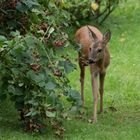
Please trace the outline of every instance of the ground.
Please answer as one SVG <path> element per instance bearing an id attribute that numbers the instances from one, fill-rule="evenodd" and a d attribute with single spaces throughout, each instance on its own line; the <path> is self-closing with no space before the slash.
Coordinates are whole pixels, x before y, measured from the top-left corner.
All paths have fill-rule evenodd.
<path id="1" fill-rule="evenodd" d="M 64 135 L 64 140 L 90 140 L 94 139 L 101 140 L 136 140 L 140 139 L 140 75 L 140 63 L 139 58 L 140 54 L 140 13 L 139 15 L 140 7 L 140 1 L 127 0 L 127 2 L 123 2 L 106 21 L 100 28 L 102 32 L 109 28 L 112 33 L 112 37 L 110 43 L 111 63 L 108 69 L 105 84 L 105 89 L 104 104 L 105 112 L 102 114 L 98 114 L 98 121 L 96 124 L 92 124 L 88 123 L 88 119 L 90 119 L 92 112 L 92 108 L 93 104 L 92 99 L 90 79 L 89 69 L 87 68 L 86 72 L 85 93 L 85 102 L 86 107 L 85 109 L 85 113 L 82 120 L 78 119 L 70 120 L 65 121 L 64 126 L 65 124 L 66 131 Z M 0 103 L 0 140 L 43 140 L 48 139 L 52 140 L 57 139 L 51 135 L 49 129 L 47 134 L 41 135 L 31 134 L 33 135 L 28 134 L 23 131 L 19 122 L 17 112 L 13 109 L 13 104 L 7 101 Z M 72 86 L 80 90 L 79 75 L 79 69 L 78 69 L 69 75 Z M 77 57 L 77 52 L 73 52 L 69 54 L 73 60 Z M 117 111 L 113 111 L 114 108 Z M 8 109 L 10 105 L 10 110 Z M 92 21 L 89 22 L 92 24 Z M 73 35 L 73 32 L 70 33 Z M 109 108 L 112 107 L 112 109 Z"/>

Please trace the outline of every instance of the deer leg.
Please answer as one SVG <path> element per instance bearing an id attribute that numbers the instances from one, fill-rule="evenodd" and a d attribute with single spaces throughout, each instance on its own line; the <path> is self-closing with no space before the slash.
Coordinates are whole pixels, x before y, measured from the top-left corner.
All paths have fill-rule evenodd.
<path id="1" fill-rule="evenodd" d="M 92 87 L 93 101 L 94 102 L 93 107 L 93 122 L 96 122 L 97 120 L 97 111 L 98 97 L 98 85 L 97 74 L 92 71 L 92 67 L 91 70 L 91 75 Z"/>
<path id="2" fill-rule="evenodd" d="M 100 90 L 99 88 L 100 94 L 100 113 L 104 112 L 103 111 L 103 101 L 104 87 L 104 81 L 106 73 L 104 72 L 105 73 L 100 73 Z"/>
<path id="3" fill-rule="evenodd" d="M 84 85 L 85 71 L 85 67 L 80 64 L 79 63 L 80 69 L 80 75 L 81 89 L 81 93 L 82 105 L 84 108 Z"/>

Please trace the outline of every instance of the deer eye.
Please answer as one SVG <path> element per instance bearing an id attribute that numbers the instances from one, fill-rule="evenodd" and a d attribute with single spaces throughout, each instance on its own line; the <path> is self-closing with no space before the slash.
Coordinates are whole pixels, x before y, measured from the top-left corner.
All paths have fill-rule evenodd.
<path id="1" fill-rule="evenodd" d="M 101 48 L 97 50 L 98 53 L 102 52 L 102 49 Z"/>

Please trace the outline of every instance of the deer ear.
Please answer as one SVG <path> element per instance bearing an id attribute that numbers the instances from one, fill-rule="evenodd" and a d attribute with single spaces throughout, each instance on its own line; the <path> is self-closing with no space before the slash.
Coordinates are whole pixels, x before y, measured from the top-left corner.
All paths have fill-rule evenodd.
<path id="1" fill-rule="evenodd" d="M 103 40 L 106 45 L 109 41 L 111 37 L 111 31 L 108 29 L 103 36 Z"/>
<path id="2" fill-rule="evenodd" d="M 94 41 L 97 40 L 97 36 L 96 35 L 89 27 L 90 26 L 87 26 L 90 38 L 92 38 L 90 39 Z"/>

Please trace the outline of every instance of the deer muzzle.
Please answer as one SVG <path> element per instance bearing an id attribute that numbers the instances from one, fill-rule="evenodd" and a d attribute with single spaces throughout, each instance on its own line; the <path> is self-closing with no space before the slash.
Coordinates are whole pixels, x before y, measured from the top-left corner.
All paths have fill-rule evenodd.
<path id="1" fill-rule="evenodd" d="M 92 59 L 88 59 L 88 63 L 91 64 L 95 63 L 96 62 Z"/>

